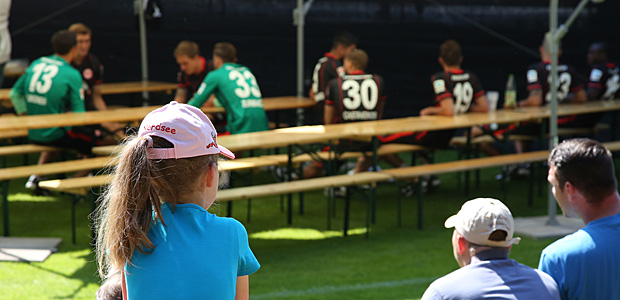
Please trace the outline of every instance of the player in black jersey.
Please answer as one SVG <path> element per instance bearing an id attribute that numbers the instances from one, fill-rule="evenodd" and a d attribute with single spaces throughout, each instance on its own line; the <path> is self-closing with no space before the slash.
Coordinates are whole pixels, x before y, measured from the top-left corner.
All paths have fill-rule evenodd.
<path id="1" fill-rule="evenodd" d="M 174 100 L 180 103 L 185 103 L 192 98 L 208 73 L 214 69 L 212 61 L 207 61 L 200 53 L 198 44 L 192 41 L 185 40 L 180 42 L 174 50 L 174 55 L 178 64 L 179 64 L 180 69 L 177 75 L 178 87 Z"/>
<path id="2" fill-rule="evenodd" d="M 620 98 L 620 69 L 618 64 L 608 61 L 608 47 L 606 43 L 598 42 L 600 43 L 595 43 L 590 46 L 587 57 L 588 63 L 591 68 L 587 85 L 587 92 L 588 100 L 592 101 L 597 100 L 608 100 Z"/>
<path id="3" fill-rule="evenodd" d="M 374 74 L 368 74 L 364 72 L 368 63 L 368 55 L 364 50 L 356 49 L 345 56 L 343 65 L 344 65 L 345 74 L 330 81 L 326 90 L 324 113 L 325 124 L 345 123 L 378 120 L 382 118 L 384 104 L 386 99 L 384 88 L 384 81 L 381 76 Z M 362 142 L 342 139 L 334 150 L 338 152 L 357 151 L 372 151 L 372 143 Z M 319 176 L 322 171 L 322 164 L 315 162 L 304 168 L 304 178 L 311 178 Z M 369 158 L 363 156 L 358 159 L 355 169 L 351 173 L 356 173 L 368 170 L 373 161 Z M 394 166 L 399 166 L 403 163 L 397 156 L 384 156 L 380 157 Z"/>
<path id="4" fill-rule="evenodd" d="M 106 104 L 101 94 L 100 85 L 103 81 L 104 68 L 97 56 L 90 53 L 92 30 L 82 23 L 76 23 L 70 26 L 68 30 L 76 33 L 77 37 L 77 53 L 76 58 L 72 61 L 72 66 L 78 70 L 82 76 L 83 80 L 83 84 L 85 103 L 85 107 L 87 111 L 100 110 L 106 110 L 107 108 Z"/>
<path id="5" fill-rule="evenodd" d="M 435 105 L 421 110 L 419 115 L 444 115 L 449 116 L 471 112 L 484 112 L 488 111 L 488 106 L 484 89 L 478 77 L 470 71 L 462 70 L 461 65 L 463 59 L 460 45 L 455 40 L 446 40 L 440 47 L 440 55 L 438 59 L 439 63 L 443 67 L 443 72 L 436 73 L 431 78 L 431 80 L 435 95 Z M 450 139 L 455 135 L 455 130 L 442 130 L 440 131 L 408 132 L 387 136 L 381 138 L 382 142 L 401 142 L 418 144 L 431 147 L 444 148 L 448 146 Z"/>
<path id="6" fill-rule="evenodd" d="M 107 110 L 107 106 L 101 94 L 101 83 L 103 83 L 104 68 L 96 55 L 90 53 L 92 32 L 91 29 L 82 23 L 74 23 L 67 29 L 77 35 L 77 51 L 75 59 L 70 64 L 79 71 L 83 79 L 84 101 L 86 111 Z M 101 125 L 87 126 L 83 127 L 84 133 L 92 137 L 97 140 L 97 144 L 115 144 L 125 136 L 124 126 L 117 123 L 102 123 Z"/>
<path id="7" fill-rule="evenodd" d="M 323 108 L 327 87 L 330 81 L 340 76 L 344 75 L 344 70 L 342 67 L 342 59 L 357 46 L 357 39 L 348 32 L 340 32 L 335 35 L 330 52 L 325 53 L 324 57 L 320 58 L 314 68 L 312 80 L 312 85 L 309 94 L 310 99 L 313 99 L 317 104 L 314 110 L 316 111 L 314 118 L 308 121 L 309 124 L 323 124 Z"/>
<path id="8" fill-rule="evenodd" d="M 364 50 L 356 49 L 346 56 L 344 62 L 344 67 L 346 74 L 341 77 L 331 80 L 327 92 L 325 111 L 325 124 L 342 123 L 377 120 L 381 118 L 386 97 L 384 94 L 384 81 L 381 76 L 374 74 L 366 74 L 364 71 L 368 62 L 368 56 Z"/>
<path id="9" fill-rule="evenodd" d="M 518 102 L 518 106 L 542 106 L 546 105 L 551 101 L 550 82 L 551 80 L 549 74 L 551 68 L 550 61 L 551 56 L 550 52 L 550 48 L 545 40 L 539 49 L 541 55 L 542 61 L 528 67 L 527 76 L 528 89 L 529 93 L 527 98 Z M 575 69 L 571 66 L 567 64 L 558 64 L 558 103 L 582 103 L 588 101 L 581 81 L 577 75 Z M 561 56 L 561 47 L 558 51 L 558 56 Z"/>
<path id="10" fill-rule="evenodd" d="M 208 73 L 215 69 L 212 60 L 208 60 L 204 57 L 200 55 L 200 50 L 198 44 L 192 41 L 184 40 L 178 44 L 174 51 L 174 55 L 180 69 L 177 75 L 178 86 L 174 100 L 180 103 L 187 103 L 195 95 Z M 221 113 L 208 114 L 214 124 L 219 132 L 226 132 L 227 116 L 225 112 Z M 219 107 L 223 106 L 215 99 L 215 106 Z M 210 97 L 215 98 L 215 96 Z"/>
<path id="11" fill-rule="evenodd" d="M 363 50 L 359 49 L 355 49 L 345 56 L 343 65 L 345 71 L 345 75 L 331 80 L 326 91 L 324 119 L 326 124 L 345 123 L 364 121 L 372 121 L 381 119 L 386 98 L 384 90 L 384 81 L 382 77 L 376 74 L 366 74 L 364 70 L 366 69 L 368 62 L 368 54 Z M 372 151 L 372 143 L 359 142 L 348 140 L 341 140 L 339 147 L 343 151 Z M 373 161 L 369 158 L 362 155 L 359 159 L 353 173 L 356 173 L 368 170 Z M 398 159 L 398 167 L 403 162 Z M 394 157 L 390 156 L 388 162 Z"/>
<path id="12" fill-rule="evenodd" d="M 598 42 L 591 45 L 588 50 L 587 59 L 588 64 L 591 68 L 586 86 L 586 92 L 588 101 L 596 101 L 616 99 L 620 96 L 620 69 L 617 64 L 608 61 L 608 47 L 606 43 Z M 600 120 L 604 113 L 595 113 L 591 114 L 586 114 L 578 115 L 573 123 L 578 127 L 593 128 Z"/>
<path id="13" fill-rule="evenodd" d="M 527 98 L 517 102 L 517 106 L 546 106 L 551 100 L 550 81 L 551 83 L 550 71 L 551 67 L 550 62 L 551 57 L 550 46 L 545 39 L 539 49 L 542 61 L 533 65 L 529 66 L 526 74 L 529 94 Z M 579 78 L 574 68 L 569 64 L 558 63 L 558 91 L 557 95 L 558 103 L 583 103 L 587 101 L 587 97 L 582 82 Z M 536 136 L 540 134 L 540 124 L 527 123 L 523 124 L 511 131 L 513 134 L 530 135 Z M 576 121 L 576 115 L 570 116 L 558 117 L 558 125 L 562 127 L 582 127 L 585 126 Z M 529 147 L 529 143 L 522 141 L 515 141 L 515 151 L 518 153 L 524 153 Z M 562 55 L 560 45 L 558 48 L 558 56 Z"/>

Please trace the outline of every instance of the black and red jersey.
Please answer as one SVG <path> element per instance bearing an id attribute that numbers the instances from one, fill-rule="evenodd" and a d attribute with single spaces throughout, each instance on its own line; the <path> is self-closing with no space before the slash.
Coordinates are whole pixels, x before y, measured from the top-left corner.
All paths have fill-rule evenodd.
<path id="1" fill-rule="evenodd" d="M 85 110 L 90 111 L 96 110 L 93 101 L 93 90 L 94 86 L 103 82 L 104 67 L 96 56 L 90 53 L 82 61 L 79 65 L 76 61 L 72 62 L 72 66 L 78 70 L 82 76 L 83 82 L 82 86 L 84 91 Z"/>
<path id="2" fill-rule="evenodd" d="M 319 102 L 324 101 L 326 97 L 326 89 L 331 80 L 338 78 L 340 76 L 344 75 L 344 71 L 342 67 L 342 62 L 336 59 L 334 55 L 330 53 L 325 53 L 325 56 L 318 60 L 317 64 L 315 66 L 312 79 L 312 89 L 314 96 L 314 101 Z"/>
<path id="3" fill-rule="evenodd" d="M 431 81 L 434 89 L 436 106 L 440 102 L 447 99 L 453 99 L 454 103 L 454 114 L 456 115 L 468 112 L 471 106 L 472 101 L 481 96 L 485 93 L 484 89 L 478 77 L 471 72 L 458 69 L 459 70 L 450 70 L 446 72 L 438 72 L 431 77 Z"/>
<path id="4" fill-rule="evenodd" d="M 200 74 L 195 74 L 189 75 L 184 72 L 180 70 L 177 75 L 178 87 L 183 88 L 187 90 L 187 99 L 191 99 L 196 92 L 206 76 L 209 72 L 214 70 L 213 61 L 207 61 L 204 57 L 200 56 L 202 66 Z"/>
<path id="5" fill-rule="evenodd" d="M 551 100 L 551 95 L 549 87 L 551 80 L 549 76 L 551 66 L 549 62 L 545 61 L 546 62 L 540 62 L 529 67 L 527 73 L 527 87 L 528 91 L 536 90 L 538 89 L 542 90 L 544 100 L 541 105 L 544 106 Z M 560 103 L 566 99 L 569 93 L 574 93 L 583 89 L 583 84 L 576 75 L 577 74 L 575 70 L 572 66 L 565 64 L 558 64 L 558 100 Z"/>
<path id="6" fill-rule="evenodd" d="M 381 76 L 374 74 L 365 74 L 362 70 L 351 74 L 344 75 L 330 81 L 327 91 L 327 96 L 324 104 L 333 106 L 335 108 L 334 123 L 348 123 L 352 122 L 376 120 L 380 119 L 382 115 L 383 103 L 386 99 L 384 91 L 384 81 Z"/>
<path id="7" fill-rule="evenodd" d="M 589 76 L 587 86 L 588 90 L 596 90 L 598 95 L 597 99 L 606 100 L 616 99 L 620 97 L 620 69 L 618 65 L 614 63 L 606 63 L 604 64 L 597 64 L 593 66 Z"/>

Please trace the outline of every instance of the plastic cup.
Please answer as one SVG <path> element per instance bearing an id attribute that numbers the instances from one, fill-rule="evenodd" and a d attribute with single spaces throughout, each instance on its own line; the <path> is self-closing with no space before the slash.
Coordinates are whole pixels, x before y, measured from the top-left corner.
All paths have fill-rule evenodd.
<path id="1" fill-rule="evenodd" d="M 499 97 L 499 92 L 497 91 L 487 91 L 486 95 L 489 109 L 490 113 L 492 111 L 496 111 Z"/>

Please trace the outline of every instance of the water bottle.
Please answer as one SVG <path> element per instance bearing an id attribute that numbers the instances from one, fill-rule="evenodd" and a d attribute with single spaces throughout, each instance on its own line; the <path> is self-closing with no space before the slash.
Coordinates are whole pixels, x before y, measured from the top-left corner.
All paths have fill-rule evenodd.
<path id="1" fill-rule="evenodd" d="M 515 81 L 514 76 L 513 74 L 509 74 L 508 79 L 506 85 L 504 100 L 504 107 L 516 107 L 516 85 Z"/>

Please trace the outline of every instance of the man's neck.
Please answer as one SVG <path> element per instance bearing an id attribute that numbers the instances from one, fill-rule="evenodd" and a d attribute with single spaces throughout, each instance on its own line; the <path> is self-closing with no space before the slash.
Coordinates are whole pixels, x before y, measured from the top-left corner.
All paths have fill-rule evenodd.
<path id="1" fill-rule="evenodd" d="M 56 53 L 55 55 L 61 58 L 66 62 L 70 64 L 72 62 L 73 58 L 71 55 L 67 54 L 63 55 Z"/>
<path id="2" fill-rule="evenodd" d="M 588 206 L 586 210 L 581 214 L 583 220 L 585 224 L 603 218 L 615 215 L 620 213 L 620 197 L 618 192 L 614 192 L 614 193 L 605 197 L 605 199 L 595 206 Z M 586 203 L 585 205 L 590 205 Z"/>

